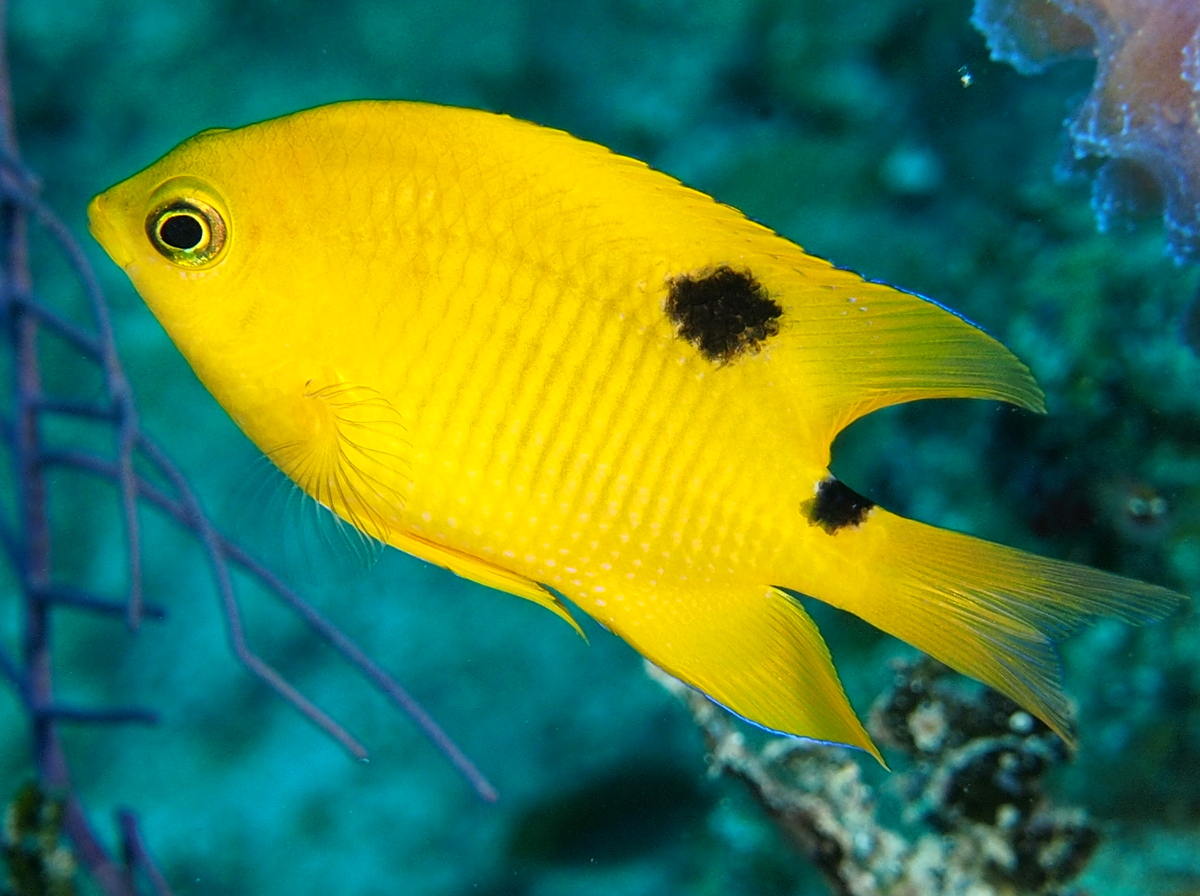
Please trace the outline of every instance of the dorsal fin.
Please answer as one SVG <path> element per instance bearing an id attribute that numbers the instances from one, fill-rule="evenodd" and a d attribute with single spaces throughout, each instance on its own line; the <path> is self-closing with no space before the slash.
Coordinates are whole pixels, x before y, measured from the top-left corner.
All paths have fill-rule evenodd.
<path id="1" fill-rule="evenodd" d="M 933 301 L 862 277 L 811 254 L 733 208 L 639 162 L 559 132 L 508 119 L 485 120 L 524 148 L 526 142 L 553 147 L 539 168 L 539 177 L 574 184 L 573 189 L 610 200 L 606 205 L 585 206 L 592 217 L 613 206 L 619 207 L 623 233 L 661 247 L 668 265 L 667 284 L 689 274 L 702 275 L 724 270 L 747 274 L 784 308 L 777 338 L 763 341 L 772 369 L 771 378 L 784 388 L 803 391 L 798 401 L 814 432 L 831 439 L 845 426 L 869 412 L 890 405 L 928 398 L 979 398 L 1005 401 L 1036 412 L 1044 412 L 1044 398 L 1026 366 L 986 332 Z"/>
<path id="2" fill-rule="evenodd" d="M 932 301 L 861 277 L 799 251 L 776 259 L 764 281 L 785 309 L 780 332 L 781 351 L 774 353 L 771 362 L 792 369 L 796 382 L 806 390 L 805 398 L 827 425 L 830 439 L 851 422 L 878 408 L 921 399 L 940 398 L 978 398 L 1004 401 L 1038 413 L 1045 412 L 1044 397 L 1027 367 L 1000 343 L 974 325 Z"/>

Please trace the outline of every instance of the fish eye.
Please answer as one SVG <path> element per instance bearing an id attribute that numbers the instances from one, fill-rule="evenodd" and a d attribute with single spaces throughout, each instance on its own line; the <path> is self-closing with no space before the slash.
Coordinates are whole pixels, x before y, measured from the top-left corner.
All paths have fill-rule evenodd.
<path id="1" fill-rule="evenodd" d="M 194 198 L 174 200 L 158 207 L 146 219 L 146 233 L 155 249 L 171 262 L 184 267 L 199 267 L 211 262 L 219 255 L 227 240 L 227 228 L 221 215 L 209 204 Z"/>

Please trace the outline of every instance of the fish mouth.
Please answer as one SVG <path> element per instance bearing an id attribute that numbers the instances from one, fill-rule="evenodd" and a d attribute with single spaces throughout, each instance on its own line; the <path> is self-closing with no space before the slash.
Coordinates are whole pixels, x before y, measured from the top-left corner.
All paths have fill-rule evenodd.
<path id="1" fill-rule="evenodd" d="M 131 259 L 124 247 L 118 231 L 111 217 L 105 207 L 105 193 L 94 197 L 89 203 L 87 209 L 88 229 L 93 237 L 114 261 L 123 269 L 127 268 Z"/>

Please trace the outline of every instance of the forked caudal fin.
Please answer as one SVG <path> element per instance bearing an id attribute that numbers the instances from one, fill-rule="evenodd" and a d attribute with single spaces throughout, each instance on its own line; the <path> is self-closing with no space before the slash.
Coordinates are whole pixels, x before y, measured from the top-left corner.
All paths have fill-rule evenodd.
<path id="1" fill-rule="evenodd" d="M 1073 729 L 1055 642 L 1098 617 L 1111 617 L 1126 623 L 1139 624 L 1161 619 L 1186 600 L 1185 596 L 1160 587 L 1070 563 L 1044 558 L 896 516 L 876 507 L 858 525 L 841 527 L 829 535 L 827 543 L 837 574 L 823 576 L 820 588 L 798 589 L 853 614 L 1004 694 L 1043 720 L 1069 744 L 1074 745 Z"/>

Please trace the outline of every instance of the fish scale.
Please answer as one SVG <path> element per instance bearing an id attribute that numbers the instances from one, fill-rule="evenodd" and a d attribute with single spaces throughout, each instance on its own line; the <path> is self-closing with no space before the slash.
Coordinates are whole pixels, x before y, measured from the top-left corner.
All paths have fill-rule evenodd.
<path id="1" fill-rule="evenodd" d="M 1069 740 L 1074 733 L 1054 643 L 1099 615 L 1137 624 L 1162 618 L 1185 598 L 1167 589 L 1028 554 L 897 517 L 832 477 L 827 466 L 837 432 L 874 409 L 925 398 L 988 398 L 1043 412 L 1044 400 L 1028 369 L 991 337 L 933 302 L 835 268 L 738 213 L 644 165 L 556 131 L 485 112 L 402 102 L 341 103 L 234 130 L 204 132 L 91 202 L 91 231 L 126 273 L 209 390 L 250 438 L 309 494 L 367 534 L 473 580 L 539 603 L 579 629 L 554 589 L 665 669 L 751 721 L 770 729 L 878 751 L 849 704 L 822 636 L 793 593 L 805 594 L 854 614 L 1009 695 Z"/>
<path id="2" fill-rule="evenodd" d="M 479 491 L 458 496 L 459 504 L 476 505 L 486 516 L 497 503 L 505 503 L 518 523 L 504 532 L 488 532 L 488 540 L 513 540 L 534 552 L 558 533 L 568 538 L 578 537 L 580 518 L 626 528 L 629 517 L 609 513 L 606 505 L 637 493 L 674 494 L 674 483 L 661 481 L 666 470 L 675 473 L 696 467 L 695 451 L 668 464 L 669 447 L 679 442 L 679 433 L 669 431 L 656 438 L 654 430 L 635 426 L 636 420 L 662 420 L 662 413 L 647 414 L 647 405 L 627 402 L 628 383 L 610 372 L 616 368 L 628 371 L 644 369 L 641 340 L 622 338 L 622 329 L 605 321 L 592 304 L 563 301 L 557 296 L 543 307 L 569 309 L 522 346 L 546 358 L 536 368 L 521 354 L 504 353 L 506 367 L 524 373 L 510 380 L 518 389 L 486 388 L 492 372 L 482 371 L 469 382 L 446 384 L 445 394 L 484 394 L 492 407 L 504 410 L 493 414 L 499 427 L 507 417 L 524 423 L 494 444 L 485 438 L 468 440 L 463 458 L 446 460 L 454 469 L 481 470 Z M 642 441 L 661 446 L 657 458 L 643 466 L 636 458 L 645 451 L 634 451 L 631 467 L 609 446 L 613 428 L 629 433 L 638 431 Z M 666 398 L 677 407 L 679 419 L 701 427 L 707 415 L 685 399 L 687 382 L 683 375 L 667 379 L 656 373 L 651 377 L 661 387 L 671 383 L 678 389 Z M 474 431 L 478 406 L 464 402 L 461 420 L 448 419 L 446 429 Z M 591 346 L 586 360 L 569 356 L 575 339 Z M 526 575 L 547 576 L 536 564 L 518 563 Z M 613 478 L 619 474 L 625 481 L 621 496 L 613 493 Z M 686 508 L 667 506 L 664 514 L 679 518 Z M 555 585 L 568 589 L 573 581 L 558 575 Z M 593 554 L 592 539 L 583 541 L 584 554 Z M 472 303 L 475 297 L 463 290 L 464 301 Z M 474 345 L 463 344 L 463 352 L 474 352 Z M 535 518 L 538 523 L 526 527 L 522 521 Z M 587 557 L 575 557 L 573 562 L 580 565 Z M 650 538 L 636 532 L 629 537 Z M 519 562 L 525 554 L 515 551 Z M 499 490 L 488 487 L 501 482 Z"/>

